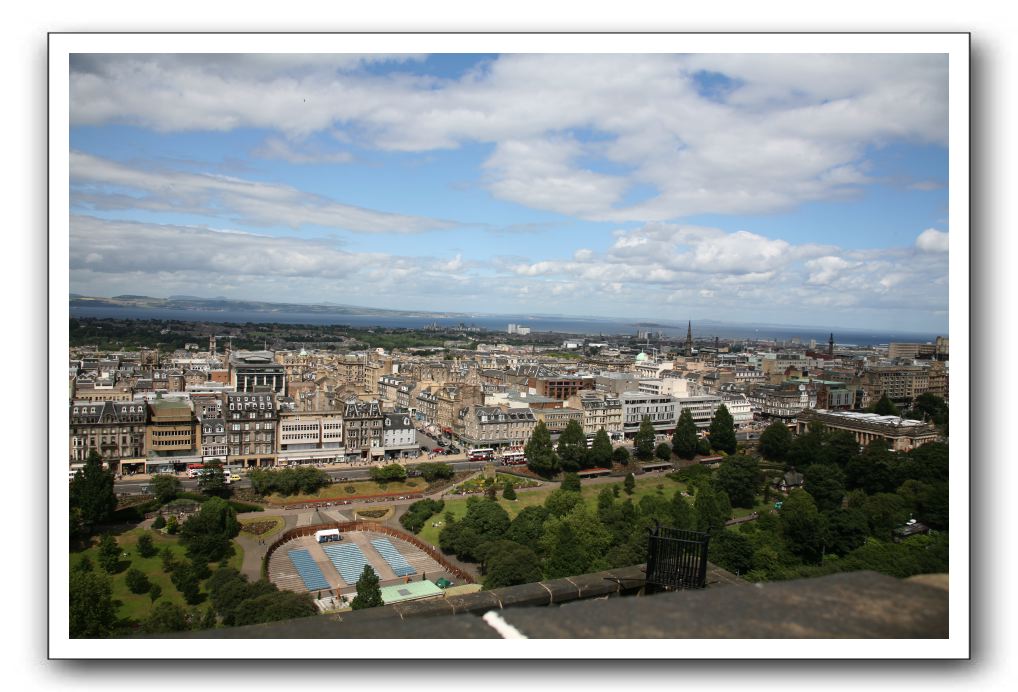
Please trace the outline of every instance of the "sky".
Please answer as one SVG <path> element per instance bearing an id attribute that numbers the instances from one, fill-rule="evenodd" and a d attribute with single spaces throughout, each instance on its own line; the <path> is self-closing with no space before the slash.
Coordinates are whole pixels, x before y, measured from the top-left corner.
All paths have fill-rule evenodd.
<path id="1" fill-rule="evenodd" d="M 87 295 L 178 295 L 441 311 L 643 318 L 675 323 L 700 319 L 948 333 L 948 63 L 946 55 L 528 54 L 487 55 L 77 54 L 70 60 L 70 291 Z"/>

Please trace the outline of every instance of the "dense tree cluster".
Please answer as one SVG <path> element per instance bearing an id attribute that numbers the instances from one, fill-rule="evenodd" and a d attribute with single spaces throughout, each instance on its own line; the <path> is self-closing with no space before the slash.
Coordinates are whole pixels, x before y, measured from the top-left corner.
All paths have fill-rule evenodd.
<path id="1" fill-rule="evenodd" d="M 400 482 L 406 480 L 408 474 L 406 468 L 399 464 L 395 463 L 377 467 L 372 467 L 370 471 L 370 476 L 372 480 L 380 483 L 393 482 Z"/>
<path id="2" fill-rule="evenodd" d="M 309 616 L 318 613 L 310 594 L 281 591 L 273 584 L 265 580 L 250 582 L 234 568 L 220 567 L 208 578 L 207 587 L 212 607 L 225 626 L 236 626 Z"/>
<path id="3" fill-rule="evenodd" d="M 200 510 L 185 522 L 181 530 L 181 542 L 186 547 L 188 556 L 195 561 L 211 562 L 218 561 L 232 554 L 233 547 L 230 540 L 239 534 L 240 526 L 236 518 L 236 513 L 225 500 L 214 496 L 202 504 Z"/>
<path id="4" fill-rule="evenodd" d="M 405 513 L 401 516 L 399 520 L 401 524 L 406 530 L 416 534 L 422 529 L 429 518 L 443 511 L 445 505 L 444 501 L 427 498 L 415 502 L 410 505 Z"/>
<path id="5" fill-rule="evenodd" d="M 453 477 L 454 473 L 454 469 L 450 464 L 438 462 L 428 462 L 415 465 L 414 469 L 419 472 L 426 481 L 430 483 L 442 479 L 449 479 Z"/>
<path id="6" fill-rule="evenodd" d="M 276 470 L 262 469 L 254 469 L 248 473 L 248 477 L 255 492 L 262 496 L 276 493 L 285 496 L 299 494 L 311 494 L 331 483 L 331 479 L 323 470 L 309 466 L 298 466 L 294 467 Z"/>
<path id="7" fill-rule="evenodd" d="M 689 529 L 695 528 L 696 517 L 693 509 L 680 491 L 670 496 L 660 493 L 643 496 L 638 504 L 629 498 L 620 501 L 610 487 L 603 487 L 598 496 L 596 510 L 587 506 L 578 490 L 568 484 L 548 494 L 543 506 L 526 507 L 512 520 L 497 502 L 475 498 L 469 499 L 466 517 L 447 525 L 439 535 L 439 543 L 442 550 L 462 560 L 480 562 L 486 588 L 493 588 L 641 563 L 646 560 L 648 530 L 658 524 Z"/>

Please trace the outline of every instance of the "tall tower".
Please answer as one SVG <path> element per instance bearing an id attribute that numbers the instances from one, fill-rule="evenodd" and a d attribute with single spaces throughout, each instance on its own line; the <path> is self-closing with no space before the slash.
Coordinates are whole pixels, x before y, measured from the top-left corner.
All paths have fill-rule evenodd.
<path id="1" fill-rule="evenodd" d="M 691 321 L 689 321 L 687 329 L 687 334 L 685 343 L 684 354 L 687 357 L 692 357 L 693 345 L 691 329 Z"/>
<path id="2" fill-rule="evenodd" d="M 833 358 L 834 352 L 834 345 L 833 332 L 830 335 L 828 346 L 828 356 Z"/>

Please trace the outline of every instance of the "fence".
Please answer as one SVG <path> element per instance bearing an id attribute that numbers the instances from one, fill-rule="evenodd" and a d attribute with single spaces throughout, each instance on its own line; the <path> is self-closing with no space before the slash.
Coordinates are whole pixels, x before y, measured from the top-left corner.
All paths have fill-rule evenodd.
<path id="1" fill-rule="evenodd" d="M 647 579 L 648 591 L 659 590 L 702 588 L 706 587 L 707 557 L 709 534 L 658 526 L 649 530 L 649 545 L 647 569 Z"/>

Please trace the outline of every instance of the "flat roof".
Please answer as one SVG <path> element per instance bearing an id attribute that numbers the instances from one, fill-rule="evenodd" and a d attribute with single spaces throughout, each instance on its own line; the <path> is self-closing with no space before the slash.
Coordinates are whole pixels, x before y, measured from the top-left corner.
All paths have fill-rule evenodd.
<path id="1" fill-rule="evenodd" d="M 383 587 L 380 589 L 383 601 L 387 605 L 393 603 L 430 597 L 435 596 L 444 596 L 444 591 L 431 581 L 412 581 L 407 583 Z"/>

